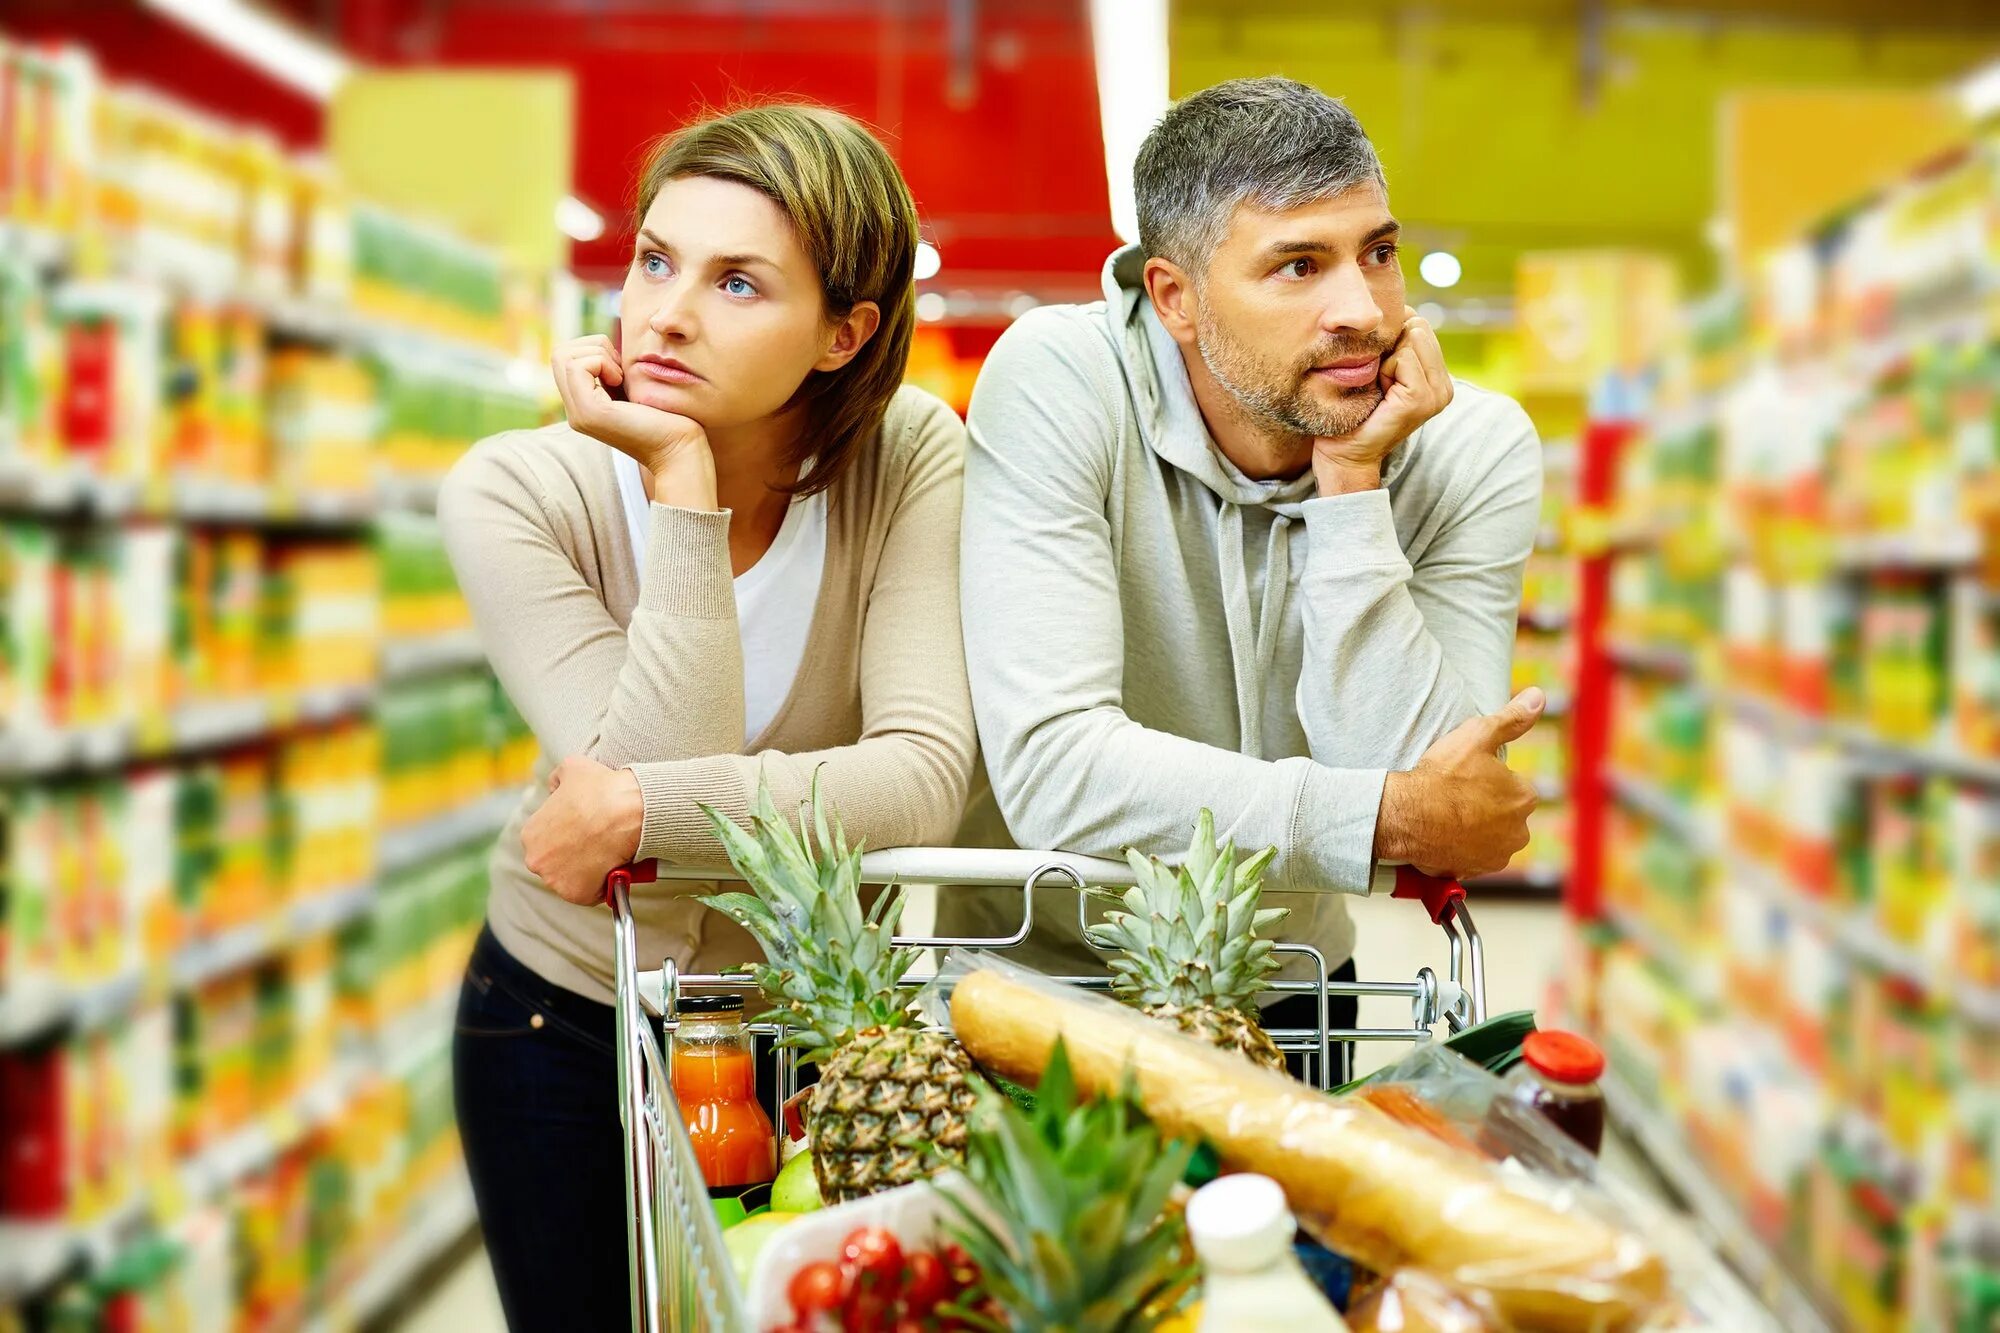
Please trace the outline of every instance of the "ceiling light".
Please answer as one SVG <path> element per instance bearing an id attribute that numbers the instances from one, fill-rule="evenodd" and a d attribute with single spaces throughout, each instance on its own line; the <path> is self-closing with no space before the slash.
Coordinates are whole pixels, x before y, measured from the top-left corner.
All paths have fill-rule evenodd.
<path id="1" fill-rule="evenodd" d="M 919 241 L 916 248 L 913 275 L 916 281 L 924 281 L 936 276 L 941 271 L 941 254 L 935 246 L 925 241 Z"/>
<path id="2" fill-rule="evenodd" d="M 604 219 L 597 211 L 574 195 L 566 195 L 557 202 L 554 213 L 556 227 L 564 234 L 579 242 L 589 242 L 598 239 L 606 229 Z"/>
<path id="3" fill-rule="evenodd" d="M 1426 302 L 1417 307 L 1416 313 L 1427 321 L 1433 329 L 1441 328 L 1445 325 L 1448 316 L 1446 309 L 1442 304 L 1435 302 Z"/>
<path id="4" fill-rule="evenodd" d="M 1133 166 L 1142 141 L 1169 107 L 1167 0 L 1090 0 L 1090 14 L 1112 226 L 1118 236 L 1129 243 L 1139 238 L 1133 182 Z"/>
<path id="5" fill-rule="evenodd" d="M 328 101 L 352 68 L 348 60 L 331 47 L 242 0 L 144 0 L 148 5 L 193 29 L 276 80 L 322 102 Z"/>
<path id="6" fill-rule="evenodd" d="M 929 323 L 937 322 L 943 319 L 948 309 L 947 297 L 937 292 L 927 292 L 918 296 L 916 302 L 916 313 L 921 321 Z"/>
<path id="7" fill-rule="evenodd" d="M 1423 281 L 1434 288 L 1446 289 L 1456 285 L 1462 276 L 1462 265 L 1455 255 L 1446 251 L 1433 251 L 1423 256 L 1419 265 L 1419 273 Z"/>
<path id="8" fill-rule="evenodd" d="M 1959 104 L 1969 120 L 1980 121 L 2000 113 L 2000 60 L 1982 67 L 1958 85 Z"/>

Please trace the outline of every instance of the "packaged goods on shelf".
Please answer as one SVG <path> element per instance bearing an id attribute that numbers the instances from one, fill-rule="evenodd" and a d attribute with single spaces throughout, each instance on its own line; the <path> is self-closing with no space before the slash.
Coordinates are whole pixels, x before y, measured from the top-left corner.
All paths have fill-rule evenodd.
<path id="1" fill-rule="evenodd" d="M 1744 299 L 1709 302 L 1693 326 L 1698 337 L 1664 376 L 1663 403 L 1622 459 L 1621 515 L 1668 514 L 1617 560 L 1613 620 L 1626 641 L 1678 649 L 1679 671 L 1660 672 L 1673 653 L 1614 655 L 1611 757 L 1615 793 L 1603 887 L 1610 927 L 1589 998 L 1622 1072 L 1669 1117 L 1672 1133 L 1818 1304 L 1856 1329 L 1974 1328 L 2000 1285 L 1996 1079 L 1995 862 L 2000 780 L 1993 756 L 1997 666 L 1991 498 L 2000 486 L 1994 407 L 2000 392 L 2000 335 L 1980 297 L 1994 285 L 2000 142 L 1987 137 L 1774 257 Z M 1729 540 L 1674 538 L 1675 530 L 1705 525 Z M 1663 477 L 1687 474 L 1679 499 Z"/>
<path id="2" fill-rule="evenodd" d="M 470 612 L 459 592 L 444 546 L 438 519 L 423 513 L 393 512 L 384 514 L 377 524 L 377 548 L 380 554 L 384 633 L 390 640 L 422 638 L 471 629 Z"/>
<path id="3" fill-rule="evenodd" d="M 364 311 L 402 325 L 431 329 L 451 338 L 496 345 L 504 336 L 502 271 L 496 255 L 485 249 L 370 206 L 357 206 L 354 211 L 353 276 L 355 304 Z"/>
<path id="4" fill-rule="evenodd" d="M 381 407 L 380 446 L 383 470 L 391 476 L 436 484 L 472 443 L 490 434 L 542 424 L 542 412 L 535 390 L 493 372 L 469 375 L 462 369 L 403 358 L 384 358 L 374 364 Z"/>
<path id="5" fill-rule="evenodd" d="M 383 693 L 377 713 L 383 733 L 383 818 L 391 829 L 447 813 L 465 802 L 468 793 L 483 793 L 494 788 L 494 759 L 491 743 L 492 688 L 487 678 L 474 672 L 392 685 Z"/>

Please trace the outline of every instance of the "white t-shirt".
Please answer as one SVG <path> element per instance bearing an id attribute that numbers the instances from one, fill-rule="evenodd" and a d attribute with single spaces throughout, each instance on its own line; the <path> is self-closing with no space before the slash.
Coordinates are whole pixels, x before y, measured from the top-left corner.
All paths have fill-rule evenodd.
<path id="1" fill-rule="evenodd" d="M 791 502 L 774 542 L 752 567 L 733 579 L 744 670 L 746 746 L 767 728 L 790 692 L 801 665 L 822 580 L 825 559 L 827 499 L 825 491 Z M 646 571 L 650 506 L 638 464 L 630 456 L 614 451 L 614 465 L 640 577 Z"/>

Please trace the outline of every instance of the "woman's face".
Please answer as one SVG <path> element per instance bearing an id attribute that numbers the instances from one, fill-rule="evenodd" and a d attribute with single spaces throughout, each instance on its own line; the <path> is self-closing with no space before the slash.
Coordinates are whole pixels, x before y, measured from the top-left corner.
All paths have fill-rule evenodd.
<path id="1" fill-rule="evenodd" d="M 672 179 L 656 194 L 639 231 L 621 297 L 621 357 L 628 400 L 690 417 L 711 431 L 744 425 L 780 411 L 810 371 L 843 366 L 866 341 L 866 332 L 856 339 L 848 321 L 828 322 L 817 270 L 795 237 L 788 216 L 767 196 L 741 183 L 709 177 Z"/>

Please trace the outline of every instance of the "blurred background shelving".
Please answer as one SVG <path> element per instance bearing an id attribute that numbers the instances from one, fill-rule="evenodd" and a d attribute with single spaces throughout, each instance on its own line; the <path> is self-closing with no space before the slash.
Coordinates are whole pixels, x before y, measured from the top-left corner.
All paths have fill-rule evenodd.
<path id="1" fill-rule="evenodd" d="M 534 745 L 487 672 L 442 552 L 431 500 L 444 469 L 477 436 L 547 418 L 544 363 L 556 316 L 523 300 L 489 250 L 348 199 L 333 176 L 174 101 L 100 78 L 84 51 L 0 43 L 0 555 L 0 838 L 6 909 L 0 920 L 0 1307 L 37 1297 L 62 1327 L 350 1327 L 380 1312 L 413 1273 L 471 1234 L 449 1094 L 449 1010 L 485 897 L 485 853 L 531 767 Z"/>
<path id="2" fill-rule="evenodd" d="M 1617 1076 L 1613 1108 L 1668 1176 L 1681 1178 L 1798 1327 L 1980 1329 L 2000 1306 L 2000 778 L 1995 497 L 2000 380 L 2000 142 L 1989 130 L 1901 176 L 1771 254 L 1736 285 L 1683 311 L 1654 361 L 1620 384 L 1589 432 L 1610 486 L 1586 522 L 1602 535 L 1585 559 L 1608 594 L 1585 634 L 1582 707 L 1609 723 L 1602 749 L 1579 759 L 1601 796 L 1603 840 L 1571 900 L 1579 925 L 1566 999 L 1606 1040 Z"/>

